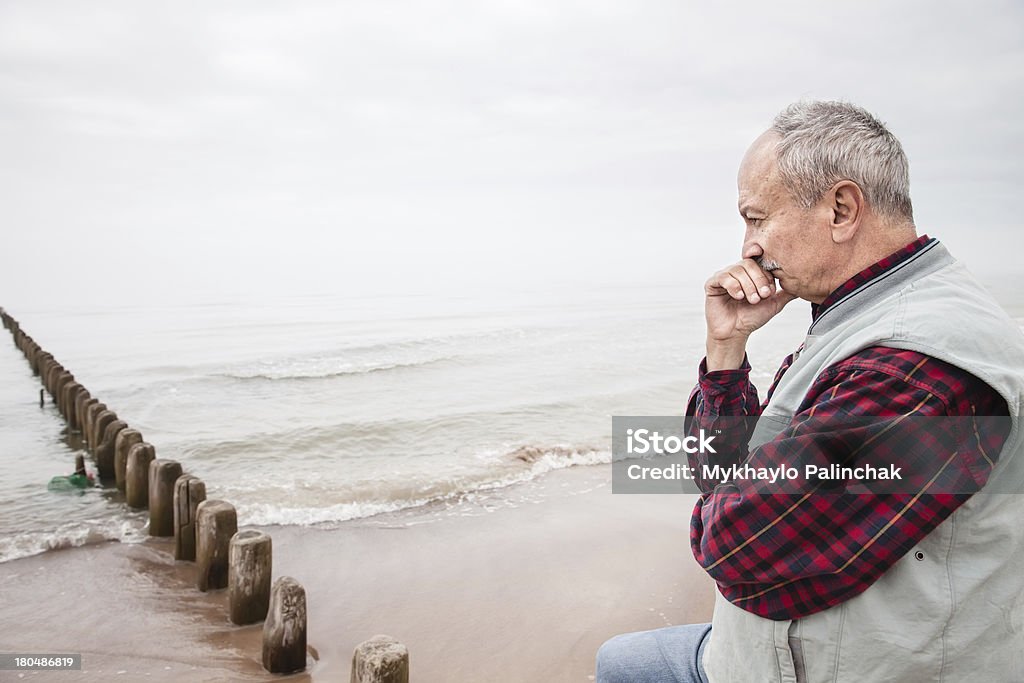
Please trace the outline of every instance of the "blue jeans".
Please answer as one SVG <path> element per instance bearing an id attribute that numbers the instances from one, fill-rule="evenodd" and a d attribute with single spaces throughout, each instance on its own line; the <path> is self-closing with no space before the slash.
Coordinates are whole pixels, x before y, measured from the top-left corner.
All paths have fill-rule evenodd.
<path id="1" fill-rule="evenodd" d="M 607 640 L 599 649 L 596 658 L 596 683 L 709 683 L 700 660 L 711 629 L 711 624 L 691 624 L 620 635 Z"/>

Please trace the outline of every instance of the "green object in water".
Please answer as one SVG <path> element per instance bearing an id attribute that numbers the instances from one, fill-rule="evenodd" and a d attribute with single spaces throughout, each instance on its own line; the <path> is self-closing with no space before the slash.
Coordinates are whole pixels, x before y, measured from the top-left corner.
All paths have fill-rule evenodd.
<path id="1" fill-rule="evenodd" d="M 48 490 L 53 491 L 68 491 L 79 490 L 91 487 L 93 482 L 85 475 L 79 474 L 74 474 L 65 476 L 56 476 L 51 479 L 48 485 Z"/>

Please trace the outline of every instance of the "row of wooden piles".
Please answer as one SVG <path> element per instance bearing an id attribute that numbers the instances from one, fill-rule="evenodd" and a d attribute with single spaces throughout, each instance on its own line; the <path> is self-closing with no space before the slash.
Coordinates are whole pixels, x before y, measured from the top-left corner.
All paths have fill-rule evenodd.
<path id="1" fill-rule="evenodd" d="M 34 374 L 41 378 L 40 405 L 44 405 L 44 389 L 72 431 L 81 433 L 86 450 L 92 454 L 100 481 L 123 492 L 127 507 L 149 510 L 149 536 L 174 538 L 174 558 L 178 561 L 196 563 L 196 586 L 201 592 L 227 588 L 230 621 L 239 626 L 263 622 L 262 663 L 270 673 L 293 673 L 307 668 L 307 616 L 305 588 L 295 579 L 284 575 L 272 583 L 272 538 L 260 530 L 238 530 L 235 506 L 224 500 L 207 499 L 205 482 L 184 471 L 179 461 L 156 457 L 156 448 L 95 396 L 52 356 L 21 330 L 20 324 L 0 307 L 0 318 L 25 356 Z M 358 645 L 353 655 L 350 683 L 408 683 L 408 649 L 389 636 L 376 636 Z"/>

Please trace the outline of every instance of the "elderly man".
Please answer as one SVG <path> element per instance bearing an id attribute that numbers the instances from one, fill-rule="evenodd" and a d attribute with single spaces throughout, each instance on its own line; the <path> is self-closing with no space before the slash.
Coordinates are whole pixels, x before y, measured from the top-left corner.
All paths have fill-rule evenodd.
<path id="1" fill-rule="evenodd" d="M 859 463 L 871 458 L 899 460 L 910 475 L 903 491 L 852 493 L 852 482 L 812 485 L 782 495 L 754 480 L 698 481 L 703 493 L 691 517 L 691 545 L 696 558 L 718 585 L 713 622 L 617 636 L 603 645 L 597 657 L 597 681 L 677 682 L 962 681 L 1024 682 L 1024 518 L 1022 432 L 1018 423 L 1024 391 L 1024 333 L 937 240 L 917 235 L 908 189 L 908 165 L 899 141 L 866 110 L 842 102 L 806 102 L 788 106 L 748 150 L 738 174 L 739 210 L 747 226 L 740 261 L 717 272 L 705 283 L 707 350 L 687 412 L 697 424 L 723 426 L 726 418 L 752 417 L 742 448 L 731 454 L 691 456 L 695 471 L 711 457 L 719 464 Z M 745 351 L 748 337 L 796 297 L 811 302 L 812 321 L 803 345 L 783 362 L 763 405 L 750 381 Z M 898 439 L 918 417 L 936 418 L 911 438 Z M 885 419 L 897 430 L 863 431 L 867 419 Z M 986 423 L 981 416 L 1006 416 Z"/>

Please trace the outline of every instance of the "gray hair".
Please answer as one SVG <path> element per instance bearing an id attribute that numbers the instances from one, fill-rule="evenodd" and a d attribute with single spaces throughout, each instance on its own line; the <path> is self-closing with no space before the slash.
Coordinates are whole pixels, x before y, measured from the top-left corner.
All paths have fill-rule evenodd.
<path id="1" fill-rule="evenodd" d="M 880 213 L 912 220 L 912 206 L 909 194 L 909 165 L 900 142 L 881 122 L 866 110 L 850 103 L 837 101 L 808 101 L 791 104 L 775 117 L 771 130 L 782 137 L 775 148 L 782 181 L 805 208 L 812 207 L 832 185 L 842 180 L 851 180 L 861 188 L 871 206 Z"/>

